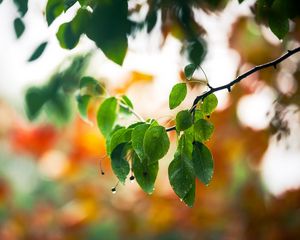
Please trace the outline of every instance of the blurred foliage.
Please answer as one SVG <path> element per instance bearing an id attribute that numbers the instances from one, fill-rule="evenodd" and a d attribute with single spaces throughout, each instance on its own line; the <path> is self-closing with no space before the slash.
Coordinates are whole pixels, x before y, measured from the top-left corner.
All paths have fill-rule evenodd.
<path id="1" fill-rule="evenodd" d="M 151 147 L 150 155 L 157 154 L 153 166 L 133 160 L 133 172 L 138 183 L 144 191 L 153 195 L 147 196 L 134 183 L 125 187 L 118 186 L 116 195 L 111 195 L 110 186 L 115 186 L 114 172 L 123 179 L 125 174 L 119 170 L 118 162 L 112 168 L 105 149 L 107 145 L 126 146 L 126 135 L 105 141 L 95 128 L 82 121 L 96 122 L 95 118 L 99 101 L 90 101 L 92 97 L 103 94 L 103 87 L 99 81 L 90 77 L 82 78 L 89 55 L 75 57 L 68 66 L 58 70 L 45 85 L 32 87 L 26 92 L 26 109 L 28 117 L 32 120 L 45 113 L 49 121 L 46 125 L 28 123 L 1 102 L 1 108 L 5 117 L 0 117 L 0 165 L 0 239 L 8 240 L 13 239 L 273 239 L 300 239 L 300 191 L 296 189 L 287 192 L 278 197 L 270 196 L 259 180 L 259 166 L 269 144 L 270 134 L 276 134 L 279 142 L 290 135 L 289 123 L 286 114 L 289 105 L 294 104 L 298 107 L 293 114 L 297 114 L 300 103 L 299 92 L 299 59 L 290 60 L 274 69 L 263 70 L 237 85 L 230 95 L 227 106 L 211 115 L 217 104 L 214 100 L 202 104 L 206 110 L 197 107 L 195 128 L 199 128 L 195 137 L 200 141 L 211 139 L 207 144 L 215 160 L 206 162 L 209 171 L 200 171 L 199 179 L 205 183 L 210 182 L 213 168 L 214 176 L 209 189 L 197 182 L 185 155 L 193 155 L 190 148 L 185 146 L 185 141 L 190 141 L 186 126 L 190 126 L 188 113 L 183 119 L 178 115 L 179 129 L 185 131 L 169 168 L 170 181 L 176 194 L 189 205 L 196 205 L 193 209 L 185 207 L 173 192 L 167 180 L 167 163 L 161 163 L 161 174 L 157 176 L 158 158 L 165 154 L 164 146 L 169 143 L 147 141 Z M 223 10 L 228 1 L 201 1 L 197 0 L 181 1 L 146 1 L 149 7 L 144 20 L 136 21 L 131 17 L 140 10 L 142 5 L 137 3 L 134 8 L 128 9 L 127 2 L 118 0 L 103 1 L 97 0 L 79 0 L 80 6 L 73 20 L 61 25 L 57 33 L 57 37 L 62 48 L 72 49 L 77 45 L 82 34 L 86 34 L 103 52 L 108 58 L 118 64 L 122 64 L 127 52 L 128 38 L 144 28 L 150 33 L 158 23 L 164 38 L 171 34 L 182 42 L 182 51 L 196 67 L 200 65 L 206 55 L 205 30 L 195 19 L 194 12 L 199 9 L 209 13 L 216 13 Z M 228 44 L 241 55 L 240 70 L 272 60 L 282 54 L 285 49 L 299 39 L 299 8 L 296 1 L 272 0 L 257 0 L 253 6 L 253 17 L 241 17 L 234 23 Z M 271 118 L 270 128 L 258 131 L 240 124 L 236 114 L 239 101 L 245 96 L 250 96 L 263 87 L 270 87 L 278 98 L 269 114 Z M 46 21 L 50 26 L 54 20 L 78 2 L 68 0 L 48 0 L 46 10 Z M 14 1 L 20 14 L 14 23 L 17 37 L 21 37 L 24 30 L 22 20 L 27 11 L 27 1 Z M 151 81 L 153 76 L 138 72 L 133 72 L 126 85 L 117 88 L 115 92 L 124 94 L 136 81 Z M 131 133 L 130 127 L 120 127 L 115 122 L 114 113 L 108 116 L 109 127 L 98 124 L 106 132 Z M 54 128 L 49 122 L 62 124 L 69 120 L 73 109 L 72 100 L 77 89 L 77 101 L 82 120 L 76 117 L 61 129 Z M 104 113 L 125 110 L 134 108 L 130 100 L 123 94 L 118 102 L 116 109 L 110 106 Z M 284 39 L 283 45 L 275 45 L 265 38 L 260 24 L 266 24 L 279 39 Z M 33 60 L 38 58 L 46 46 L 40 45 L 32 56 Z M 287 74 L 291 88 L 283 88 L 280 82 Z M 197 147 L 194 154 L 211 155 L 206 151 L 199 153 L 198 148 L 205 148 L 199 143 L 194 143 Z M 139 158 L 139 143 L 134 148 L 136 154 L 132 158 Z M 158 123 L 149 121 L 145 124 L 159 128 Z M 111 152 L 124 158 L 123 150 Z M 170 133 L 171 145 L 177 137 Z M 173 177 L 174 168 L 182 174 Z M 145 167 L 149 169 L 149 175 L 142 174 Z M 132 173 L 126 164 L 126 175 Z M 183 164 L 178 164 L 178 159 L 183 159 Z M 186 181 L 189 188 L 181 186 Z M 216 129 L 212 136 L 213 128 L 213 123 Z M 196 165 L 200 169 L 206 166 Z M 114 125 L 119 127 L 112 131 Z M 104 170 L 105 176 L 99 174 Z"/>

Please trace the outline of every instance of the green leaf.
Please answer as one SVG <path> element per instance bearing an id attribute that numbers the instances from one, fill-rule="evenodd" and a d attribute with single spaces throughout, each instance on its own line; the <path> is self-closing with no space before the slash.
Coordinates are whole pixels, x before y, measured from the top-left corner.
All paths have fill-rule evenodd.
<path id="1" fill-rule="evenodd" d="M 104 86 L 100 85 L 102 84 L 97 81 L 97 80 L 92 77 L 88 76 L 85 76 L 80 79 L 79 87 L 80 85 L 80 90 L 87 90 L 84 92 L 88 92 L 89 94 L 96 95 L 100 95 L 104 93 Z"/>
<path id="2" fill-rule="evenodd" d="M 148 164 L 154 163 L 163 157 L 168 151 L 170 143 L 169 140 L 167 133 L 164 127 L 160 126 L 151 126 L 146 130 L 143 142 L 143 147 L 145 155 L 148 159 Z"/>
<path id="3" fill-rule="evenodd" d="M 213 94 L 208 95 L 205 99 L 204 99 L 202 104 L 201 107 L 201 111 L 206 115 L 210 115 L 216 108 L 218 104 L 218 100 L 216 96 Z"/>
<path id="4" fill-rule="evenodd" d="M 187 158 L 185 154 L 178 154 L 177 156 L 175 155 L 174 159 L 170 164 L 168 170 L 169 180 L 172 187 L 174 191 L 182 201 L 187 195 L 192 188 L 195 181 L 192 164 L 191 160 Z"/>
<path id="5" fill-rule="evenodd" d="M 209 140 L 214 130 L 214 128 L 213 124 L 209 122 L 204 119 L 200 119 L 196 122 L 195 122 L 194 126 L 195 140 L 201 142 Z"/>
<path id="6" fill-rule="evenodd" d="M 194 38 L 188 42 L 187 47 L 188 56 L 191 63 L 196 64 L 194 65 L 199 66 L 202 61 L 204 60 L 206 53 L 206 49 L 207 47 L 205 41 L 201 38 Z"/>
<path id="7" fill-rule="evenodd" d="M 269 24 L 270 28 L 275 35 L 276 35 L 278 39 L 282 40 L 289 31 L 289 22 L 288 18 L 280 14 L 270 14 L 269 17 Z"/>
<path id="8" fill-rule="evenodd" d="M 176 116 L 176 130 L 178 131 L 182 131 L 191 127 L 193 123 L 192 118 L 192 117 L 191 113 L 187 110 L 182 110 L 184 111 L 180 111 Z"/>
<path id="9" fill-rule="evenodd" d="M 126 158 L 128 150 L 128 145 L 127 143 L 124 143 L 120 144 L 112 151 L 111 156 L 111 163 L 112 169 L 115 175 L 116 175 L 120 182 L 124 184 L 127 176 L 129 174 L 130 168 L 129 164 Z"/>
<path id="10" fill-rule="evenodd" d="M 41 109 L 47 100 L 45 93 L 42 88 L 33 87 L 28 89 L 25 96 L 26 110 L 27 115 L 30 120 L 32 120 L 36 118 L 41 110 Z"/>
<path id="11" fill-rule="evenodd" d="M 144 123 L 146 124 L 141 124 L 137 126 L 133 129 L 132 136 L 132 146 L 134 150 L 140 159 L 145 159 L 143 144 L 144 140 L 144 137 L 147 130 L 150 126 L 151 125 Z"/>
<path id="12" fill-rule="evenodd" d="M 133 105 L 130 99 L 125 95 L 124 94 L 121 98 L 121 101 L 122 105 L 120 105 L 120 112 L 126 114 L 130 114 L 133 112 L 129 110 L 132 109 L 133 109 Z"/>
<path id="13" fill-rule="evenodd" d="M 187 92 L 187 87 L 185 83 L 179 83 L 175 85 L 174 85 L 169 96 L 169 108 L 172 109 L 173 109 L 180 105 L 183 100 L 185 99 Z"/>
<path id="14" fill-rule="evenodd" d="M 43 53 L 48 43 L 49 42 L 44 42 L 42 43 L 35 49 L 33 53 L 28 60 L 28 62 L 30 62 L 34 61 L 40 57 Z"/>
<path id="15" fill-rule="evenodd" d="M 196 175 L 198 179 L 206 185 L 208 185 L 212 178 L 213 174 L 213 167 L 214 169 L 213 159 L 209 149 L 203 144 L 199 142 L 194 142 L 193 155 L 193 159 L 192 159 L 195 172 Z"/>
<path id="16" fill-rule="evenodd" d="M 76 100 L 77 98 L 77 103 L 79 112 L 82 119 L 87 122 L 90 122 L 88 118 L 88 105 L 91 99 L 91 96 L 89 95 L 77 95 Z"/>
<path id="17" fill-rule="evenodd" d="M 184 69 L 184 73 L 186 78 L 189 80 L 192 78 L 194 73 L 197 68 L 197 65 L 196 65 L 192 63 L 192 64 L 187 65 Z"/>
<path id="18" fill-rule="evenodd" d="M 129 28 L 129 23 L 127 19 L 128 7 L 127 1 L 121 0 L 112 0 L 110 1 L 104 1 L 97 5 L 93 11 L 91 18 L 90 24 L 86 30 L 86 34 L 89 38 L 95 42 L 97 46 L 101 49 L 106 56 L 108 58 L 117 64 L 122 65 L 124 59 L 127 51 L 128 45 L 127 36 L 127 32 Z"/>
<path id="19" fill-rule="evenodd" d="M 105 137 L 107 137 L 111 131 L 114 125 L 115 121 L 117 117 L 117 100 L 115 97 L 111 97 L 106 99 L 105 99 L 99 108 L 97 115 L 97 120 L 98 126 L 100 130 Z"/>
<path id="20" fill-rule="evenodd" d="M 244 0 L 239 0 L 237 1 L 241 4 Z"/>
<path id="21" fill-rule="evenodd" d="M 69 23 L 65 23 L 61 24 L 56 35 L 57 38 L 61 47 L 67 49 L 72 49 L 78 44 L 80 37 L 81 34 L 77 34 L 73 32 L 71 22 L 67 22 Z"/>
<path id="22" fill-rule="evenodd" d="M 64 10 L 65 12 L 77 2 L 77 0 L 64 0 Z"/>
<path id="23" fill-rule="evenodd" d="M 183 197 L 183 202 L 184 202 L 188 205 L 186 206 L 193 207 L 195 200 L 195 194 L 196 186 L 195 181 L 194 181 L 191 188 L 184 198 Z"/>
<path id="24" fill-rule="evenodd" d="M 135 152 L 134 151 L 132 161 L 133 159 L 133 164 L 132 166 L 135 178 L 140 187 L 148 194 L 152 194 L 154 190 L 154 184 L 157 176 L 158 170 L 159 169 L 158 162 L 148 165 L 146 160 L 141 160 Z"/>
<path id="25" fill-rule="evenodd" d="M 14 0 L 14 2 L 17 8 L 18 8 L 18 12 L 19 12 L 21 17 L 25 16 L 26 12 L 27 14 L 28 8 L 28 0 Z"/>
<path id="26" fill-rule="evenodd" d="M 46 18 L 48 25 L 49 26 L 62 12 L 63 14 L 64 8 L 64 0 L 48 0 L 46 7 Z"/>
<path id="27" fill-rule="evenodd" d="M 14 27 L 15 33 L 17 38 L 20 38 L 24 31 L 25 30 L 25 26 L 21 18 L 16 18 L 14 21 Z"/>
<path id="28" fill-rule="evenodd" d="M 131 139 L 131 134 L 133 129 L 119 128 L 121 129 L 119 129 L 113 133 L 112 138 L 111 136 L 110 142 L 107 148 L 107 153 L 110 154 L 119 144 L 129 142 Z"/>

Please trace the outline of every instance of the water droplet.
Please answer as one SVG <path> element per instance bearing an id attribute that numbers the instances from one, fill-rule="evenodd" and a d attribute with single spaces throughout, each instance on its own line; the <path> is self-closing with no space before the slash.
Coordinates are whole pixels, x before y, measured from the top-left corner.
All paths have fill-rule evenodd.
<path id="1" fill-rule="evenodd" d="M 181 203 L 183 200 L 184 199 L 180 199 Z"/>
<path id="2" fill-rule="evenodd" d="M 133 175 L 131 176 L 130 177 L 130 182 L 133 183 L 135 178 Z"/>
<path id="3" fill-rule="evenodd" d="M 153 192 L 155 189 L 156 188 L 153 188 Z"/>
<path id="4" fill-rule="evenodd" d="M 114 186 L 111 190 L 114 195 L 116 192 L 116 188 Z"/>

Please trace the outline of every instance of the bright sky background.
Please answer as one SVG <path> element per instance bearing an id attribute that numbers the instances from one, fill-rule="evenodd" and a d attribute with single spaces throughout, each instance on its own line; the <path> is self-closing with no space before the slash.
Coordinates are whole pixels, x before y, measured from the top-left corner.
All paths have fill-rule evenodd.
<path id="1" fill-rule="evenodd" d="M 94 48 L 93 43 L 84 37 L 77 48 L 71 51 L 63 50 L 59 45 L 56 39 L 55 34 L 60 23 L 70 20 L 76 11 L 76 5 L 61 17 L 48 29 L 43 13 L 46 0 L 31 0 L 29 4 L 29 11 L 25 18 L 26 28 L 24 35 L 17 41 L 13 29 L 13 20 L 18 16 L 12 1 L 4 1 L 0 7 L 0 98 L 5 99 L 18 109 L 23 111 L 24 91 L 30 85 L 43 83 L 61 62 L 67 56 L 75 53 Z M 131 93 L 137 110 L 142 115 L 159 117 L 174 114 L 167 109 L 168 94 L 172 87 L 178 80 L 178 72 L 186 64 L 180 56 L 180 42 L 169 36 L 163 48 L 159 49 L 159 35 L 155 33 L 148 37 L 146 33 L 142 33 L 135 40 L 130 42 L 128 53 L 122 68 L 107 60 L 102 53 L 98 52 L 89 70 L 93 76 L 107 77 L 112 87 L 121 83 L 126 75 L 132 70 L 138 70 L 155 76 L 155 82 L 153 86 L 145 88 L 143 92 L 139 91 Z M 238 13 L 249 14 L 248 2 L 239 6 L 234 0 L 221 15 L 208 16 L 204 14 L 197 15 L 197 20 L 201 21 L 208 31 L 208 54 L 205 61 L 202 65 L 212 86 L 218 86 L 228 82 L 234 78 L 239 58 L 235 51 L 228 49 L 227 37 L 230 27 Z M 288 150 L 283 143 L 278 145 L 272 138 L 272 143 L 267 152 L 262 167 L 262 178 L 272 193 L 279 194 L 285 189 L 300 186 L 300 158 L 299 146 L 292 145 Z M 269 110 L 275 95 L 268 89 L 263 89 L 258 93 L 245 97 L 240 101 L 238 115 L 242 124 L 258 129 L 264 128 L 269 124 L 264 114 Z M 39 44 L 45 40 L 49 41 L 48 47 L 40 59 L 31 63 L 26 62 L 33 51 Z M 224 91 L 217 94 L 220 104 L 219 108 L 223 108 L 228 93 Z M 296 136 L 300 131 L 298 126 L 293 126 L 295 130 L 290 138 L 291 142 L 299 142 Z M 193 94 L 185 104 L 189 107 Z M 145 101 L 152 101 L 145 109 L 144 105 Z M 258 106 L 257 102 L 264 103 Z"/>

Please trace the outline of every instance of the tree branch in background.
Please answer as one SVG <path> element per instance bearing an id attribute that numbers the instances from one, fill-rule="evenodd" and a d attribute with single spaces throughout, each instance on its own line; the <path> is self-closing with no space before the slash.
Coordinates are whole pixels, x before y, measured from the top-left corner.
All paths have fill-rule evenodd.
<path id="1" fill-rule="evenodd" d="M 244 73 L 229 83 L 218 87 L 213 87 L 209 85 L 210 90 L 205 92 L 200 95 L 196 97 L 190 110 L 192 114 L 195 110 L 198 103 L 198 102 L 203 101 L 206 97 L 215 92 L 226 89 L 230 92 L 233 86 L 250 75 L 256 72 L 269 67 L 274 67 L 276 70 L 277 65 L 286 59 L 298 52 L 300 52 L 300 47 L 298 47 L 292 50 L 288 50 L 285 54 L 278 58 L 270 62 L 260 65 L 257 66 Z M 177 129 L 175 128 L 177 127 L 173 126 L 171 127 L 166 129 L 166 131 L 171 131 Z"/>

